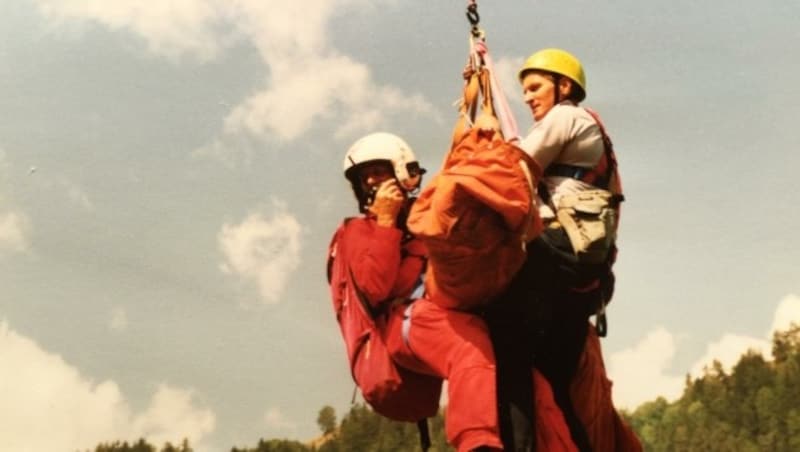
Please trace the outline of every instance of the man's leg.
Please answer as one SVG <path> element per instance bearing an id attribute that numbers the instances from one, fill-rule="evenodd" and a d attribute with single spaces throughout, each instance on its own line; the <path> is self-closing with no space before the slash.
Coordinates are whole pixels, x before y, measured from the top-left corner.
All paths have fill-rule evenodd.
<path id="1" fill-rule="evenodd" d="M 631 429 L 622 420 L 613 405 L 611 390 L 612 383 L 607 377 L 601 350 L 600 342 L 593 325 L 587 323 L 586 342 L 569 389 L 570 395 L 576 414 L 581 421 L 588 435 L 588 439 L 593 449 L 599 452 L 613 451 L 626 452 L 636 452 L 642 450 L 641 443 Z"/>
<path id="2" fill-rule="evenodd" d="M 405 309 L 405 318 L 393 314 L 386 330 L 386 344 L 398 364 L 416 372 L 434 375 L 448 380 L 448 398 L 445 428 L 448 440 L 460 452 L 470 451 L 482 446 L 502 451 L 498 427 L 494 356 L 486 325 L 479 317 L 466 313 L 442 308 L 426 299 L 420 299 Z"/>

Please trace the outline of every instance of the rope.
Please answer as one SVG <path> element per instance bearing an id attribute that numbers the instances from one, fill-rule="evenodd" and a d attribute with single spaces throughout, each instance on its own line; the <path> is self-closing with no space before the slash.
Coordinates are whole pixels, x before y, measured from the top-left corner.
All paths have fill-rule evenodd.
<path id="1" fill-rule="evenodd" d="M 477 10 L 477 0 L 468 0 L 466 15 L 471 26 L 470 49 L 470 61 L 473 69 L 478 71 L 481 67 L 485 67 L 489 72 L 491 89 L 498 104 L 496 110 L 495 114 L 500 124 L 502 134 L 507 141 L 514 142 L 519 140 L 518 126 L 504 93 L 499 84 L 495 76 L 494 66 L 485 43 L 485 32 L 479 27 L 480 17 Z"/>
<path id="2" fill-rule="evenodd" d="M 506 97 L 495 76 L 495 71 L 492 60 L 484 41 L 478 41 L 473 44 L 474 51 L 480 58 L 483 62 L 483 64 L 489 72 L 491 87 L 494 97 L 497 101 L 496 110 L 497 117 L 500 124 L 502 133 L 507 141 L 517 141 L 519 136 L 517 123 Z"/>

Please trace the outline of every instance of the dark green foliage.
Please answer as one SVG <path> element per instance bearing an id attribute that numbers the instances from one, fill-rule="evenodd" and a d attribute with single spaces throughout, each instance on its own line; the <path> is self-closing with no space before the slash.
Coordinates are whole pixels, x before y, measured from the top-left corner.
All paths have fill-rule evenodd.
<path id="1" fill-rule="evenodd" d="M 394 422 L 376 414 L 364 405 L 355 405 L 342 421 L 338 431 L 332 439 L 321 445 L 319 452 L 344 452 L 357 450 L 367 452 L 409 452 L 419 450 L 419 435 L 415 423 Z M 446 443 L 443 430 L 444 426 L 443 417 L 440 415 L 435 418 L 429 420 L 429 427 L 431 432 L 432 452 L 452 451 Z"/>
<path id="2" fill-rule="evenodd" d="M 320 410 L 317 418 L 317 422 L 323 434 L 329 434 L 333 432 L 336 428 L 337 421 L 335 411 L 333 407 L 326 405 Z"/>
<path id="3" fill-rule="evenodd" d="M 109 443 L 102 443 L 95 447 L 94 452 L 193 452 L 193 450 L 190 446 L 188 440 L 185 438 L 179 446 L 175 446 L 168 442 L 160 449 L 148 443 L 143 439 L 139 439 L 137 442 L 130 444 L 126 441 L 116 441 Z"/>
<path id="4" fill-rule="evenodd" d="M 420 450 L 419 443 L 419 435 L 416 424 L 392 421 L 374 413 L 371 409 L 362 404 L 355 404 L 343 418 L 340 425 L 310 445 L 288 440 L 261 440 L 256 448 L 233 448 L 230 452 L 350 452 L 354 451 L 365 452 L 412 452 Z M 454 450 L 447 445 L 444 432 L 444 417 L 440 414 L 428 420 L 432 445 L 430 452 L 449 452 Z M 318 418 L 318 424 L 322 413 L 328 407 L 323 407 Z M 332 414 L 332 409 L 327 413 Z"/>
<path id="5" fill-rule="evenodd" d="M 266 440 L 261 439 L 256 448 L 245 448 L 241 449 L 233 447 L 230 452 L 312 452 L 313 449 L 302 443 L 290 440 L 280 440 L 276 439 Z"/>
<path id="6" fill-rule="evenodd" d="M 645 450 L 655 452 L 690 451 L 765 451 L 778 452 L 800 450 L 800 325 L 794 325 L 789 329 L 773 336 L 773 361 L 766 361 L 760 354 L 750 351 L 743 355 L 728 375 L 717 361 L 700 377 L 693 380 L 687 377 L 686 385 L 683 396 L 671 404 L 662 398 L 641 405 L 634 413 L 625 415 L 642 440 Z"/>

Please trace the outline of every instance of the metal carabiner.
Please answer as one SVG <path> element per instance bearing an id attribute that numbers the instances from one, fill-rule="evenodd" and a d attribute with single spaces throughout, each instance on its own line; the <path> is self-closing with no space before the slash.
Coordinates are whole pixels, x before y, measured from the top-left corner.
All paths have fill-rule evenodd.
<path id="1" fill-rule="evenodd" d="M 468 6 L 467 5 L 466 16 L 471 26 L 471 32 L 473 36 L 478 37 L 483 33 L 478 26 L 480 19 L 477 9 L 477 3 L 473 0 L 472 0 Z"/>
<path id="2" fill-rule="evenodd" d="M 596 318 L 595 327 L 597 335 L 602 338 L 606 337 L 608 332 L 608 327 L 607 318 L 605 310 L 605 302 L 603 304 L 596 314 Z"/>

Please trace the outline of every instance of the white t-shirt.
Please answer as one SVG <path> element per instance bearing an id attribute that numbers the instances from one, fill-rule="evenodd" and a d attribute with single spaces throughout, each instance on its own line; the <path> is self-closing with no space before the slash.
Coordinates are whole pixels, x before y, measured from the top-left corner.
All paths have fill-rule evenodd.
<path id="1" fill-rule="evenodd" d="M 602 132 L 593 117 L 584 109 L 568 101 L 556 105 L 538 122 L 533 126 L 527 136 L 521 140 L 519 147 L 528 154 L 545 170 L 553 163 L 565 164 L 589 169 L 595 167 L 603 156 L 604 150 Z M 590 190 L 596 187 L 571 177 L 547 176 L 543 180 L 548 189 L 552 203 L 558 206 L 558 201 L 564 194 Z M 540 197 L 539 202 L 541 218 L 545 220 L 555 217 L 551 208 L 542 202 Z"/>

